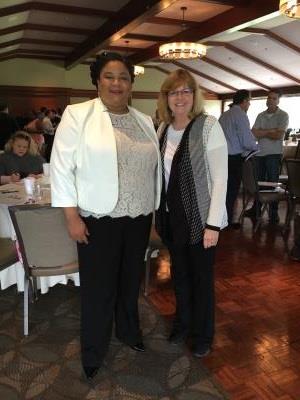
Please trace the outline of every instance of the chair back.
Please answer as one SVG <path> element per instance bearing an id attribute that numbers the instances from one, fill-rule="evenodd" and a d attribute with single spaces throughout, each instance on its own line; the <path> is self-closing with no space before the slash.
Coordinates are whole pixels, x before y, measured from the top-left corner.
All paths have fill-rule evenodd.
<path id="1" fill-rule="evenodd" d="M 286 163 L 288 175 L 288 189 L 291 197 L 294 198 L 300 198 L 300 159 L 286 159 L 285 161 Z"/>
<path id="2" fill-rule="evenodd" d="M 62 208 L 53 208 L 49 206 L 35 205 L 9 206 L 9 210 L 18 241 L 24 267 L 27 277 L 32 276 L 32 272 L 35 268 L 50 270 L 47 276 L 51 274 L 51 268 L 56 271 L 52 275 L 59 275 L 60 273 L 56 268 L 61 266 L 61 275 L 64 274 L 63 270 L 64 266 L 77 262 L 77 251 L 76 244 L 69 236 L 66 225 L 64 214 Z"/>
<path id="3" fill-rule="evenodd" d="M 0 241 L 0 271 L 1 271 L 6 268 L 13 264 L 18 262 L 18 257 L 14 242 L 12 239 L 8 238 L 2 238 L 1 236 Z"/>
<path id="4" fill-rule="evenodd" d="M 256 175 L 256 171 L 255 162 L 253 158 L 250 158 L 250 159 L 243 162 L 242 171 L 242 178 L 243 188 L 245 192 L 253 196 L 257 194 L 259 189 L 258 188 L 257 180 Z"/>
<path id="5" fill-rule="evenodd" d="M 300 159 L 300 140 L 298 140 L 296 151 L 295 156 L 296 159 Z"/>

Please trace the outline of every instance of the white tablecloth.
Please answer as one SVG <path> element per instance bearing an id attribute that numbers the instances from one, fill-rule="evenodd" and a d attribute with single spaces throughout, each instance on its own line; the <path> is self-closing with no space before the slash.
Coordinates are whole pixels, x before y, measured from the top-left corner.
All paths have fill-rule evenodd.
<path id="1" fill-rule="evenodd" d="M 10 184 L 1 186 L 0 187 L 0 237 L 9 237 L 15 240 L 15 233 L 9 213 L 8 208 L 9 205 L 22 204 L 27 200 L 23 190 L 23 186 L 20 184 Z M 16 284 L 18 291 L 24 291 L 24 271 L 21 262 L 17 262 L 4 270 L 0 271 L 0 283 L 1 289 L 5 289 L 10 286 Z M 79 273 L 75 273 L 68 275 L 63 275 L 48 277 L 44 277 L 38 278 L 38 288 L 40 288 L 42 293 L 48 292 L 49 288 L 59 283 L 66 285 L 69 279 L 73 280 L 76 286 L 80 286 Z M 44 199 L 40 202 L 43 203 L 49 201 L 49 188 L 46 187 L 41 189 L 44 194 Z M 2 193 L 10 190 L 13 193 Z"/>

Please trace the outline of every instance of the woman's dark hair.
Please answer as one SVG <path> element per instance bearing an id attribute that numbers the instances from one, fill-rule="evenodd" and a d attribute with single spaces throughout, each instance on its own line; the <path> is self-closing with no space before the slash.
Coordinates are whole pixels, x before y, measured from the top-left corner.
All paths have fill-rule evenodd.
<path id="1" fill-rule="evenodd" d="M 96 61 L 93 62 L 90 66 L 90 74 L 92 82 L 92 84 L 98 87 L 97 81 L 99 78 L 101 71 L 108 62 L 113 61 L 118 61 L 124 64 L 130 75 L 132 84 L 134 81 L 134 67 L 129 60 L 121 55 L 121 54 L 113 52 L 105 52 L 96 56 Z"/>

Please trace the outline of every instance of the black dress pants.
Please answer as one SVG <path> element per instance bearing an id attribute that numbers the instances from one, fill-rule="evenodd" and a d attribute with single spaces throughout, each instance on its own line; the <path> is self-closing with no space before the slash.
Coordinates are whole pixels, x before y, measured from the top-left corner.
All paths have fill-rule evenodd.
<path id="1" fill-rule="evenodd" d="M 98 219 L 91 217 L 83 218 L 89 231 L 88 244 L 78 244 L 78 249 L 81 296 L 81 348 L 82 362 L 83 366 L 99 367 L 107 352 L 111 336 L 114 312 L 115 314 L 116 336 L 121 342 L 131 345 L 138 343 L 142 339 L 139 327 L 138 304 L 139 289 L 143 270 L 145 253 L 148 242 L 152 219 L 151 215 L 134 218 L 126 217 L 117 218 L 103 217 Z"/>
<path id="2" fill-rule="evenodd" d="M 234 155 L 228 155 L 228 175 L 227 190 L 226 205 L 228 217 L 228 222 L 230 225 L 233 221 L 234 206 L 238 195 L 242 177 L 242 166 L 243 160 L 241 154 Z"/>
<path id="3" fill-rule="evenodd" d="M 174 286 L 176 301 L 176 314 L 172 330 L 186 334 L 191 334 L 194 344 L 212 344 L 214 335 L 215 304 L 214 287 L 214 264 L 216 247 L 205 249 L 201 243 L 194 245 L 187 245 L 183 246 L 177 245 L 169 245 L 169 249 L 171 260 L 171 270 Z"/>

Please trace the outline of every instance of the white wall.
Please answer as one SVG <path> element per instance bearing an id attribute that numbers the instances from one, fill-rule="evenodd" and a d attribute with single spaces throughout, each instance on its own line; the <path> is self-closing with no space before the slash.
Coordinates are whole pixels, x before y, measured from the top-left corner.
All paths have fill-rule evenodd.
<path id="1" fill-rule="evenodd" d="M 220 117 L 221 113 L 221 101 L 219 100 L 205 100 L 205 110 L 207 114 L 215 116 L 218 119 Z"/>
<path id="2" fill-rule="evenodd" d="M 133 99 L 132 102 L 132 106 L 136 108 L 142 112 L 151 116 L 152 118 L 155 114 L 155 113 L 157 106 L 157 101 L 154 99 Z"/>

